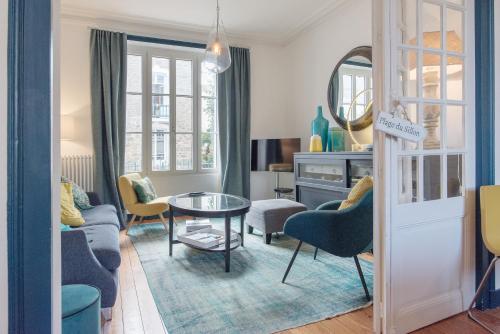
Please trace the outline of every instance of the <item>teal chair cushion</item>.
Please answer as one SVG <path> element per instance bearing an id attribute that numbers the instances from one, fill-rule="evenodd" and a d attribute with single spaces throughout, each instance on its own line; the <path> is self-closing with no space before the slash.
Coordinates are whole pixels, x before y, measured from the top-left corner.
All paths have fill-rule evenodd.
<path id="1" fill-rule="evenodd" d="M 86 285 L 66 285 L 62 287 L 62 334 L 100 334 L 100 291 L 94 287 Z"/>

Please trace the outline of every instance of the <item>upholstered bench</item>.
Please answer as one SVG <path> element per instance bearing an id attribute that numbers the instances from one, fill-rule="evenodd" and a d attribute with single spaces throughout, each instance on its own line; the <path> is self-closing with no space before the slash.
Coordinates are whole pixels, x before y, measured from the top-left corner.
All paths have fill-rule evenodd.
<path id="1" fill-rule="evenodd" d="M 270 245 L 272 233 L 276 232 L 281 232 L 288 217 L 298 212 L 307 211 L 306 206 L 300 203 L 286 199 L 271 199 L 265 200 L 253 201 L 249 212 L 247 216 L 248 233 L 253 233 L 253 228 L 257 229 L 263 233 L 264 242 Z"/>
<path id="2" fill-rule="evenodd" d="M 75 284 L 77 285 L 66 285 L 62 287 L 62 334 L 99 334 L 101 325 L 100 318 L 101 305 L 100 292 L 97 288 L 87 285 Z"/>

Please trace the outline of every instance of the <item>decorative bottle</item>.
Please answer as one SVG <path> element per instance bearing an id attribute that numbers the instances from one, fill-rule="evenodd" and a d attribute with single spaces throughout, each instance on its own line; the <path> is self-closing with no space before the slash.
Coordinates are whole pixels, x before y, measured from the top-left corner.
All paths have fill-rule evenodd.
<path id="1" fill-rule="evenodd" d="M 317 115 L 315 119 L 312 121 L 311 129 L 312 127 L 312 135 L 319 135 L 321 138 L 322 144 L 322 148 L 323 152 L 327 152 L 328 135 L 329 121 L 325 118 L 323 117 L 322 110 L 322 106 L 318 106 L 317 109 Z"/>

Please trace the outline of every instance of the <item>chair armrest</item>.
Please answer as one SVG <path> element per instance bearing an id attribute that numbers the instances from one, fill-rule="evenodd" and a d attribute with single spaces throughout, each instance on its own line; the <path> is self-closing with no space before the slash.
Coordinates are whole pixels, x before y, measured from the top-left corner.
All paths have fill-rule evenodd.
<path id="1" fill-rule="evenodd" d="M 342 200 L 336 200 L 334 201 L 327 202 L 323 204 L 322 204 L 315 209 L 317 210 L 338 210 L 342 202 Z"/>
<path id="2" fill-rule="evenodd" d="M 112 305 L 116 299 L 117 291 L 117 285 L 112 273 L 103 266 L 95 256 L 88 243 L 86 235 L 83 230 L 74 229 L 74 230 L 61 232 L 61 255 L 62 259 L 61 263 L 62 281 L 62 285 L 71 284 L 85 284 L 95 286 L 101 290 L 102 297 L 102 301 L 112 301 Z"/>
<path id="3" fill-rule="evenodd" d="M 95 192 L 87 192 L 87 194 L 89 198 L 90 204 L 93 206 L 101 205 L 102 204 L 100 199 L 97 193 Z"/>

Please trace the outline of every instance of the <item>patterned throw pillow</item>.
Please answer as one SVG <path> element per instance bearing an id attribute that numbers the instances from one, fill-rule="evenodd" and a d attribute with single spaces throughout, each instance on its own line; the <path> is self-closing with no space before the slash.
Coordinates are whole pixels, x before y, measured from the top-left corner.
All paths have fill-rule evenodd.
<path id="1" fill-rule="evenodd" d="M 138 180 L 133 180 L 132 183 L 134 189 L 138 198 L 139 202 L 143 203 L 147 203 L 157 198 L 157 196 L 156 192 L 152 183 L 148 177 Z"/>
<path id="2" fill-rule="evenodd" d="M 75 206 L 80 210 L 85 210 L 93 208 L 93 207 L 94 206 L 90 205 L 90 201 L 88 196 L 84 189 L 82 188 L 78 185 L 67 178 L 63 176 L 62 178 L 61 176 L 61 182 L 66 183 L 71 183 L 72 185 L 72 190 Z"/>

